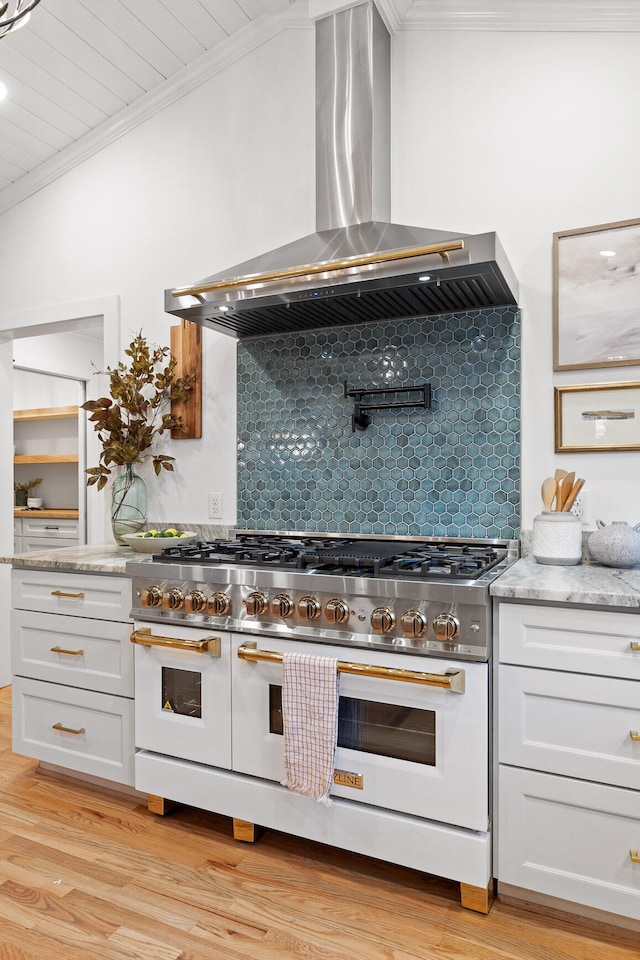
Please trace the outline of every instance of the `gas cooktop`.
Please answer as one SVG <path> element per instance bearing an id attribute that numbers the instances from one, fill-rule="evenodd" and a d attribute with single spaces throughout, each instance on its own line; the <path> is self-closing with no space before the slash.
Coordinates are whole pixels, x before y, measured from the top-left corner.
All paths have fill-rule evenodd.
<path id="1" fill-rule="evenodd" d="M 501 562 L 507 556 L 507 545 L 439 540 L 380 540 L 355 537 L 330 537 L 240 533 L 234 538 L 172 546 L 154 556 L 154 562 L 188 564 L 203 566 L 240 566 L 256 568 L 272 568 L 314 574 L 367 577 L 434 579 L 469 581 L 476 579 Z"/>

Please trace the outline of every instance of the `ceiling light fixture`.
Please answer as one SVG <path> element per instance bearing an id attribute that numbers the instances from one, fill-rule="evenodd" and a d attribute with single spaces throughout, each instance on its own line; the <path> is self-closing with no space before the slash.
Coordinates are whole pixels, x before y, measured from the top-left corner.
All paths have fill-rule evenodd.
<path id="1" fill-rule="evenodd" d="M 4 0 L 0 0 L 0 38 L 4 37 L 10 32 L 26 24 L 31 12 L 40 2 L 40 0 Z"/>

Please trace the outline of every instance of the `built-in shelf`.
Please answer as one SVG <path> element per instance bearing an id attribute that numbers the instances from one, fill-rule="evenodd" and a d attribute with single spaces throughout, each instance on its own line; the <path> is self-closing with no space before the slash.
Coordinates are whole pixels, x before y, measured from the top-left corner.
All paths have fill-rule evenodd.
<path id="1" fill-rule="evenodd" d="M 13 415 L 15 421 L 32 421 L 62 419 L 75 418 L 78 416 L 78 406 L 76 405 L 58 407 L 15 410 Z"/>
<path id="2" fill-rule="evenodd" d="M 77 453 L 71 453 L 69 454 L 52 454 L 30 455 L 19 454 L 14 456 L 14 464 L 47 464 L 68 463 L 77 464 L 79 459 Z"/>
<path id="3" fill-rule="evenodd" d="M 77 519 L 80 511 L 76 508 L 51 508 L 29 509 L 22 507 L 14 507 L 14 518 L 25 518 L 32 519 L 36 518 L 51 519 Z"/>

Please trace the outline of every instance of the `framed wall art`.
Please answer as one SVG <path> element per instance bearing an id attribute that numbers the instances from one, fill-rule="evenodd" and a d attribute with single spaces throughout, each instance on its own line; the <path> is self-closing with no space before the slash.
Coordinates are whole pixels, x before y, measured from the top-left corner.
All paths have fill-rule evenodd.
<path id="1" fill-rule="evenodd" d="M 562 453 L 632 451 L 640 451 L 640 386 L 640 382 L 607 383 L 584 386 L 572 385 L 555 387 L 555 452 Z"/>
<path id="2" fill-rule="evenodd" d="M 553 233 L 553 286 L 554 370 L 580 369 L 640 364 L 640 219 Z"/>

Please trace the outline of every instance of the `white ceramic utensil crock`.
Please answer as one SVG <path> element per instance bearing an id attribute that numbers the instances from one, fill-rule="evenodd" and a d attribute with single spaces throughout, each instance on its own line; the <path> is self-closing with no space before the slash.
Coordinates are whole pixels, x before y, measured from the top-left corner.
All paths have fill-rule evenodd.
<path id="1" fill-rule="evenodd" d="M 533 519 L 533 537 L 532 554 L 537 563 L 555 565 L 575 565 L 581 562 L 582 556 L 582 525 L 580 519 L 572 513 L 559 511 L 551 512 L 544 511 Z"/>

